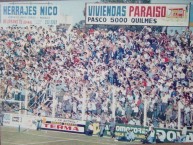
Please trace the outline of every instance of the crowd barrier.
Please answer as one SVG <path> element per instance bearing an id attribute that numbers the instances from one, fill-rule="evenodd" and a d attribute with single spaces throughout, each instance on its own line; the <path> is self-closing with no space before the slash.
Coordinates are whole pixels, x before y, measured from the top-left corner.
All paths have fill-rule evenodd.
<path id="1" fill-rule="evenodd" d="M 80 133 L 84 134 L 87 129 L 90 122 L 82 121 L 78 120 L 64 119 L 58 118 L 42 117 L 41 120 L 42 120 L 41 129 L 46 130 L 59 131 L 76 133 Z M 20 125 L 23 128 L 36 130 L 37 121 L 39 118 L 34 116 L 28 115 L 23 115 L 6 113 L 5 112 L 3 120 L 4 126 L 17 127 Z M 132 129 L 135 135 L 137 140 L 140 140 L 145 138 L 145 134 L 148 130 L 148 127 L 138 126 L 134 126 L 121 124 L 117 124 L 115 132 L 116 136 L 124 136 L 126 132 L 128 129 Z M 171 142 L 178 136 L 180 136 L 180 130 L 169 129 L 155 128 L 155 129 L 156 134 L 161 132 L 163 136 L 164 142 L 167 143 Z M 100 123 L 93 123 L 93 133 L 94 135 L 98 135 L 100 131 L 99 124 Z M 189 130 L 188 131 L 186 138 L 186 142 L 193 142 L 193 131 Z M 104 136 L 110 136 L 109 125 L 109 123 L 107 123 L 104 134 Z"/>

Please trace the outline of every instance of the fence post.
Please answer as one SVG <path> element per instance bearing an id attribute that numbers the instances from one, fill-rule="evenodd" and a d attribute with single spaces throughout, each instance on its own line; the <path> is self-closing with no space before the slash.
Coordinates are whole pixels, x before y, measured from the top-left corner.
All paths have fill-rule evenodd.
<path id="1" fill-rule="evenodd" d="M 53 103 L 52 114 L 52 118 L 55 118 L 56 106 L 56 85 L 54 83 L 53 86 L 54 84 L 53 88 L 53 92 L 52 90 L 53 94 L 52 93 L 53 96 Z"/>
<path id="2" fill-rule="evenodd" d="M 144 102 L 144 119 L 143 126 L 145 127 L 146 126 L 147 118 L 147 99 L 145 97 Z"/>
<path id="3" fill-rule="evenodd" d="M 181 109 L 183 108 L 182 105 L 181 101 L 178 101 L 178 128 L 180 131 L 181 127 Z"/>
<path id="4" fill-rule="evenodd" d="M 114 108 L 116 108 L 115 101 L 115 90 L 113 86 L 112 87 L 112 91 L 111 89 L 112 93 L 112 119 L 113 117 L 116 121 L 115 114 L 116 109 Z"/>
<path id="5" fill-rule="evenodd" d="M 80 120 L 85 120 L 85 116 L 86 104 L 86 95 L 87 95 L 84 87 L 83 89 L 83 96 L 82 109 L 82 119 Z"/>
<path id="6" fill-rule="evenodd" d="M 21 122 L 22 124 L 21 119 L 21 115 L 22 105 L 21 98 L 20 96 L 19 107 L 19 121 L 18 132 L 20 132 L 21 128 Z"/>
<path id="7" fill-rule="evenodd" d="M 25 93 L 25 115 L 27 115 L 28 103 L 28 90 L 26 88 Z"/>

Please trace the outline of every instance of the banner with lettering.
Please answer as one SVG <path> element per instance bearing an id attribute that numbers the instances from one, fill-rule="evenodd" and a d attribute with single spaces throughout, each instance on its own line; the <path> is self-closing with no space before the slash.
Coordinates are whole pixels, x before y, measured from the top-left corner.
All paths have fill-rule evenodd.
<path id="1" fill-rule="evenodd" d="M 145 139 L 145 135 L 148 131 L 149 128 L 148 127 L 138 126 L 134 126 L 121 124 L 117 124 L 116 127 L 115 133 L 116 137 L 125 136 L 126 131 L 129 130 L 133 130 L 134 133 L 137 140 L 140 140 Z M 165 143 L 166 142 L 172 142 L 178 136 L 180 136 L 180 130 L 169 129 L 155 128 L 155 135 L 161 132 L 162 133 L 162 137 Z M 93 123 L 93 133 L 94 135 L 98 135 L 100 132 L 99 123 Z M 186 142 L 193 142 L 193 131 L 188 131 L 186 138 Z M 107 124 L 105 128 L 104 136 L 110 136 L 109 124 Z M 87 128 L 89 124 L 89 122 L 88 121 L 87 124 Z"/>
<path id="2" fill-rule="evenodd" d="M 3 124 L 6 126 L 14 127 L 18 127 L 20 126 L 21 128 L 30 129 L 36 129 L 36 116 L 25 115 L 13 114 L 9 113 L 5 113 L 3 119 Z"/>
<path id="3" fill-rule="evenodd" d="M 33 129 L 33 130 L 37 129 L 38 120 L 41 120 L 41 129 L 45 130 L 58 131 L 66 132 L 81 133 L 85 133 L 85 131 L 86 121 L 76 120 L 67 119 L 57 118 L 42 117 L 27 115 L 21 115 L 17 114 L 5 113 L 3 119 L 3 124 L 6 126 L 15 127 L 19 127 L 26 129 Z"/>
<path id="4" fill-rule="evenodd" d="M 84 133 L 85 131 L 86 122 L 85 121 L 75 120 L 68 119 L 56 118 L 43 117 L 42 120 L 41 130 L 42 129 L 47 130 L 60 131 L 67 132 L 80 133 Z"/>
<path id="5" fill-rule="evenodd" d="M 120 4 L 98 3 L 87 3 L 86 6 L 86 24 L 95 24 L 116 25 L 143 25 L 162 26 L 188 26 L 189 24 L 189 4 Z"/>
<path id="6" fill-rule="evenodd" d="M 56 25 L 60 24 L 63 19 L 61 17 L 60 11 L 60 7 L 56 5 L 48 4 L 34 4 L 29 3 L 25 2 L 27 3 L 2 3 L 0 6 L 0 23 L 6 25 L 43 25 L 41 26 L 48 25 Z"/>

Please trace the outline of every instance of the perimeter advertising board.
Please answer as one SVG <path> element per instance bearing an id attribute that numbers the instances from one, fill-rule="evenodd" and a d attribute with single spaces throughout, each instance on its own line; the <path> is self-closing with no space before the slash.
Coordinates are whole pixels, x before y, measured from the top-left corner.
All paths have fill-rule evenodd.
<path id="1" fill-rule="evenodd" d="M 60 131 L 67 132 L 80 133 L 84 133 L 85 131 L 86 122 L 85 121 L 75 120 L 65 119 L 57 118 L 53 118 L 43 117 L 42 122 L 41 129 L 48 130 Z"/>
<path id="2" fill-rule="evenodd" d="M 188 26 L 189 24 L 189 4 L 123 4 L 91 3 L 87 3 L 86 6 L 86 24 L 95 24 L 116 25 L 145 25 L 164 26 Z"/>
<path id="3" fill-rule="evenodd" d="M 57 118 L 42 117 L 41 119 L 42 121 L 41 125 L 41 129 L 47 130 L 58 131 L 66 132 L 81 133 L 83 134 L 85 131 L 86 121 L 76 120 L 67 119 Z M 5 113 L 4 115 L 3 122 L 5 126 L 18 127 L 19 127 L 19 125 L 23 128 L 32 129 L 36 129 L 37 127 L 37 120 L 39 120 L 39 117 L 35 116 L 27 115 L 21 115 L 17 114 Z"/>
<path id="4" fill-rule="evenodd" d="M 60 11 L 60 7 L 56 5 L 48 4 L 37 4 L 29 3 L 25 2 L 27 3 L 1 3 L 0 8 L 0 13 L 1 11 L 0 17 L 0 21 L 1 25 L 42 25 L 42 26 L 49 25 L 58 25 L 62 19 L 60 18 L 61 16 Z"/>
<path id="5" fill-rule="evenodd" d="M 32 116 L 34 117 L 26 115 L 13 114 L 9 113 L 5 113 L 4 116 L 3 120 L 3 124 L 6 126 L 17 127 L 20 125 L 23 128 L 32 129 L 36 129 L 36 117 Z"/>
<path id="6" fill-rule="evenodd" d="M 3 117 L 3 124 L 9 126 L 11 123 L 11 116 L 12 115 L 8 114 L 5 113 Z"/>
<path id="7" fill-rule="evenodd" d="M 134 126 L 121 124 L 117 124 L 116 127 L 115 134 L 117 137 L 120 136 L 125 136 L 125 134 L 128 129 L 133 131 L 137 140 L 140 140 L 145 139 L 145 135 L 147 131 L 148 133 L 148 129 L 147 127 L 139 126 Z M 162 133 L 162 137 L 165 143 L 166 142 L 172 142 L 178 136 L 180 136 L 180 130 L 168 129 L 155 128 L 156 134 L 160 133 L 160 132 Z M 94 123 L 93 126 L 93 134 L 98 135 L 100 132 L 99 123 Z M 186 142 L 193 142 L 193 131 L 188 131 L 186 138 Z M 109 124 L 107 124 L 105 128 L 104 136 L 111 136 L 109 126 Z M 89 125 L 89 122 L 88 123 Z"/>

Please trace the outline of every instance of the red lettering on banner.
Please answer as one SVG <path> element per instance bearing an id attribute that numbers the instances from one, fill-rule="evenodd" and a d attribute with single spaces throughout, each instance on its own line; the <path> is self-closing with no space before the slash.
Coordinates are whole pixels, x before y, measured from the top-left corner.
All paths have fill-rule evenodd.
<path id="1" fill-rule="evenodd" d="M 45 128 L 48 128 L 49 124 L 45 124 Z"/>
<path id="2" fill-rule="evenodd" d="M 166 7 L 162 7 L 161 13 L 162 11 L 161 16 L 161 17 L 165 17 L 166 15 Z"/>
<path id="3" fill-rule="evenodd" d="M 130 6 L 129 9 L 129 16 L 132 17 L 132 16 L 137 17 L 166 17 L 166 6 L 146 6 L 148 7 L 142 6 Z"/>
<path id="4" fill-rule="evenodd" d="M 153 7 L 152 14 L 153 17 L 155 17 L 155 16 L 156 10 L 155 12 L 156 8 L 157 7 Z"/>
<path id="5" fill-rule="evenodd" d="M 63 129 L 63 125 L 57 125 L 57 129 Z"/>
<path id="6" fill-rule="evenodd" d="M 73 130 L 74 131 L 79 131 L 78 127 L 74 127 Z"/>
<path id="7" fill-rule="evenodd" d="M 160 6 L 156 7 L 156 12 L 157 12 L 155 16 L 158 17 L 160 16 Z"/>
<path id="8" fill-rule="evenodd" d="M 136 5 L 135 10 L 134 16 L 139 16 L 140 15 L 139 12 L 139 6 L 137 6 Z"/>
<path id="9" fill-rule="evenodd" d="M 150 12 L 152 12 L 151 7 L 152 6 L 148 6 L 146 14 L 146 17 L 152 17 L 152 13 Z"/>
<path id="10" fill-rule="evenodd" d="M 50 128 L 55 128 L 55 125 L 54 124 L 50 124 Z"/>
<path id="11" fill-rule="evenodd" d="M 130 6 L 129 12 L 129 16 L 131 16 L 131 14 L 134 10 L 134 7 L 132 6 Z"/>
<path id="12" fill-rule="evenodd" d="M 72 130 L 71 126 L 64 126 L 64 129 L 67 130 Z"/>
<path id="13" fill-rule="evenodd" d="M 141 9 L 141 17 L 145 17 L 145 8 L 146 10 L 145 6 L 142 6 Z"/>
<path id="14" fill-rule="evenodd" d="M 77 126 L 71 126 L 56 124 L 45 124 L 45 128 L 55 129 L 62 130 L 73 131 L 77 131 L 78 133 L 79 129 Z"/>

